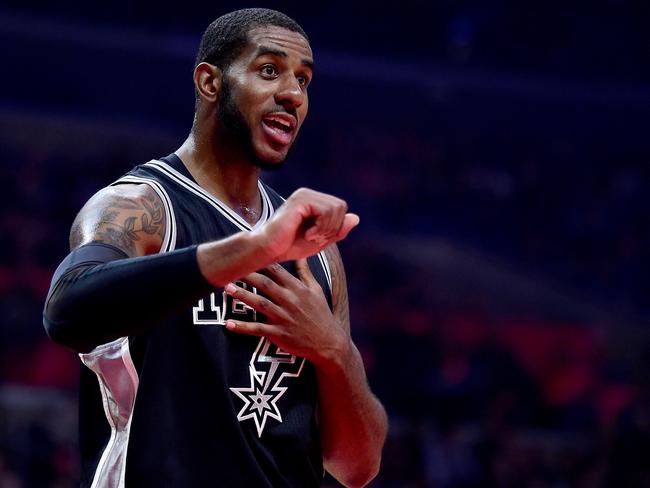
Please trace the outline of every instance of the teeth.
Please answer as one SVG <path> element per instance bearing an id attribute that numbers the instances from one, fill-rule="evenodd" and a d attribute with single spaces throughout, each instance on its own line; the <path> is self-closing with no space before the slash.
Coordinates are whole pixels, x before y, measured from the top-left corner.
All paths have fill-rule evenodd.
<path id="1" fill-rule="evenodd" d="M 272 116 L 266 118 L 267 120 L 277 126 L 283 130 L 287 131 L 291 130 L 291 124 L 287 122 L 283 118 Z"/>
<path id="2" fill-rule="evenodd" d="M 287 132 L 291 129 L 290 125 L 287 124 L 282 121 L 278 120 L 274 118 L 270 118 L 266 120 L 271 123 L 269 124 L 277 128 L 286 132 Z"/>

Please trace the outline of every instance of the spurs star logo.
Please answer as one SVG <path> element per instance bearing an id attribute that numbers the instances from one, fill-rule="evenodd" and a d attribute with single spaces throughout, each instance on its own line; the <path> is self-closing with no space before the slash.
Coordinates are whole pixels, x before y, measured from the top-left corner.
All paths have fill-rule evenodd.
<path id="1" fill-rule="evenodd" d="M 269 418 L 282 422 L 282 416 L 277 403 L 287 390 L 287 386 L 281 385 L 285 378 L 294 378 L 299 376 L 304 365 L 305 359 L 293 355 L 282 350 L 266 338 L 262 337 L 259 342 L 249 364 L 250 387 L 234 388 L 229 389 L 244 403 L 236 418 L 241 422 L 247 420 L 254 420 L 259 438 L 263 433 L 266 423 Z"/>

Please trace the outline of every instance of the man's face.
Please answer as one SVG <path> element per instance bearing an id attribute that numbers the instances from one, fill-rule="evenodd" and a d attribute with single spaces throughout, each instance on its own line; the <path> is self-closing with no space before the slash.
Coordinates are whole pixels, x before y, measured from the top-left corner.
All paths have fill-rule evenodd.
<path id="1" fill-rule="evenodd" d="M 218 115 L 225 133 L 239 142 L 253 164 L 266 168 L 277 168 L 285 159 L 297 136 L 308 110 L 307 87 L 313 75 L 313 58 L 309 43 L 301 34 L 275 26 L 255 28 L 249 32 L 249 43 L 242 53 L 230 66 L 223 75 Z"/>

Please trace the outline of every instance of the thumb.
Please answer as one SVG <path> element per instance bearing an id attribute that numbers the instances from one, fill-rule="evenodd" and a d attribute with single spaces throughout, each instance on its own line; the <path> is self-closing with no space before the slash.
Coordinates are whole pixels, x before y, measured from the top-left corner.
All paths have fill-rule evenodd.
<path id="1" fill-rule="evenodd" d="M 360 217 L 356 214 L 351 213 L 347 213 L 344 218 L 343 224 L 336 237 L 336 241 L 342 240 L 346 238 L 350 231 L 360 223 Z"/>

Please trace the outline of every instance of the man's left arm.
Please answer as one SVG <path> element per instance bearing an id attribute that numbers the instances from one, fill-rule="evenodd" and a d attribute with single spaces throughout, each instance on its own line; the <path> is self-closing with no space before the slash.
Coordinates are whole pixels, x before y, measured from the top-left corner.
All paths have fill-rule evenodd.
<path id="1" fill-rule="evenodd" d="M 387 431 L 387 416 L 380 402 L 370 391 L 361 357 L 351 338 L 346 280 L 341 258 L 336 246 L 332 245 L 326 251 L 332 276 L 332 293 L 333 311 L 330 310 L 320 285 L 313 276 L 305 259 L 296 261 L 298 279 L 276 263 L 262 273 L 253 273 L 242 279 L 267 296 L 258 295 L 233 284 L 225 286 L 225 292 L 267 316 L 267 323 L 259 323 L 228 320 L 225 326 L 236 332 L 267 337 L 284 350 L 309 360 L 315 365 L 319 390 L 319 420 L 325 469 L 339 481 L 348 487 L 362 487 L 378 474 L 382 450 Z"/>
<path id="2" fill-rule="evenodd" d="M 319 421 L 321 426 L 323 452 L 326 469 L 335 477 L 349 486 L 364 486 L 377 475 L 380 465 L 381 453 L 386 436 L 388 425 L 386 413 L 380 402 L 369 389 L 361 356 L 351 338 L 349 307 L 346 277 L 341 257 L 336 245 L 332 245 L 325 250 L 332 275 L 332 292 L 333 316 L 345 333 L 343 355 L 328 368 L 317 368 L 320 399 Z"/>

